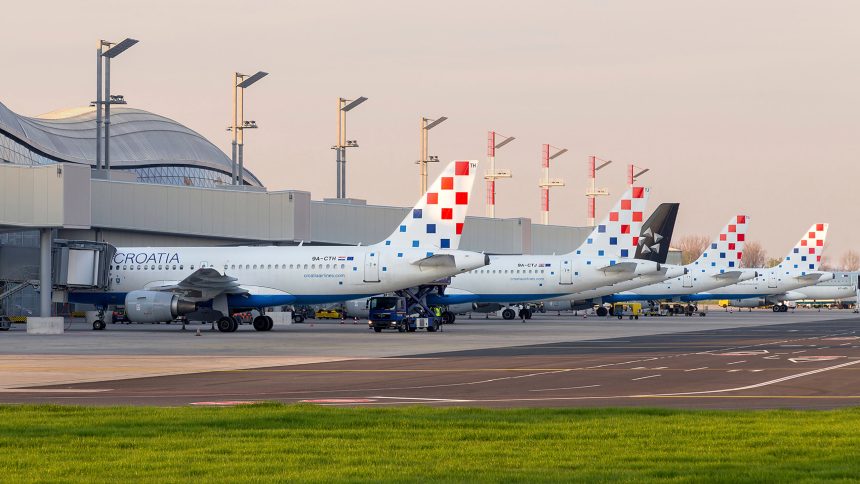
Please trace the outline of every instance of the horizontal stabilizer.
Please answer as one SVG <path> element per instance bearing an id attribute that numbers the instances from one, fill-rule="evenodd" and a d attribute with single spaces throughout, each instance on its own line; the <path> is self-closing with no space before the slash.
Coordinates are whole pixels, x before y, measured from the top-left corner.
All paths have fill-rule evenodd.
<path id="1" fill-rule="evenodd" d="M 635 262 L 622 262 L 612 265 L 605 266 L 599 269 L 600 270 L 606 273 L 631 273 L 635 272 L 639 264 Z"/>
<path id="2" fill-rule="evenodd" d="M 722 280 L 735 280 L 740 278 L 744 273 L 744 271 L 727 271 L 719 274 L 715 274 L 711 277 Z"/>
<path id="3" fill-rule="evenodd" d="M 821 277 L 826 275 L 826 273 L 816 272 L 812 272 L 814 273 L 809 273 L 799 276 L 794 277 L 799 281 L 818 282 Z"/>
<path id="4" fill-rule="evenodd" d="M 427 267 L 440 268 L 452 268 L 456 266 L 456 264 L 454 256 L 450 254 L 434 254 L 434 255 L 413 261 L 412 264 L 423 268 Z"/>

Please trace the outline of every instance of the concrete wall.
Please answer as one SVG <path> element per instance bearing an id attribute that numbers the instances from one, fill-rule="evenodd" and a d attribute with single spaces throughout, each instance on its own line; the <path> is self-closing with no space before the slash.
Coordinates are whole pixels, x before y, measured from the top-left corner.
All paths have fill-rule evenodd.
<path id="1" fill-rule="evenodd" d="M 35 227 L 85 227 L 90 225 L 89 192 L 89 167 L 70 165 L 55 165 L 35 167 L 5 164 L 0 166 L 0 225 L 20 228 Z"/>

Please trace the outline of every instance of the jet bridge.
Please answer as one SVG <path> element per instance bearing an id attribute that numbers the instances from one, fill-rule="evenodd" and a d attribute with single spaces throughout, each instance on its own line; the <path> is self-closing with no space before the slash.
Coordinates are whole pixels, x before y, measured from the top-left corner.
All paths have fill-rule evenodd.
<path id="1" fill-rule="evenodd" d="M 52 280 L 53 288 L 58 291 L 66 291 L 70 289 L 80 290 L 84 289 L 106 291 L 110 285 L 109 275 L 111 262 L 116 252 L 116 248 L 110 244 L 103 242 L 58 239 L 53 242 L 52 249 Z"/>

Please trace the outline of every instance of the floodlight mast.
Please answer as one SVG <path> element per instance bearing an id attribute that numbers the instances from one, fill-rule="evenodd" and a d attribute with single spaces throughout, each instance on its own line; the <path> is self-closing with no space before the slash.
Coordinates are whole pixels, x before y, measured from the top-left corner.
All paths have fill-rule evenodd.
<path id="1" fill-rule="evenodd" d="M 608 190 L 604 188 L 596 188 L 596 172 L 610 164 L 613 160 L 603 160 L 593 155 L 589 156 L 589 173 L 590 187 L 587 189 L 586 194 L 588 204 L 587 208 L 588 226 L 594 227 L 596 224 L 595 216 L 596 210 L 596 196 L 608 196 L 609 194 Z M 598 160 L 602 163 L 598 166 L 596 164 Z"/>
<path id="2" fill-rule="evenodd" d="M 628 164 L 628 186 L 632 187 L 638 178 L 638 177 L 647 172 L 651 169 L 647 168 L 638 167 L 632 164 Z M 634 171 L 638 169 L 641 171 L 636 172 Z"/>
<path id="3" fill-rule="evenodd" d="M 138 42 L 136 39 L 127 38 L 117 44 L 104 40 L 99 40 L 97 44 L 97 98 L 94 104 L 96 108 L 96 172 L 98 177 L 109 176 L 110 164 L 110 104 L 126 104 L 122 96 L 110 96 L 110 61 Z M 102 124 L 104 128 L 104 154 L 102 158 Z M 104 110 L 104 121 L 102 121 L 102 110 Z M 104 95 L 102 91 L 102 85 L 104 85 Z"/>
<path id="4" fill-rule="evenodd" d="M 358 147 L 357 140 L 346 140 L 346 113 L 366 101 L 368 97 L 361 96 L 353 100 L 342 98 L 338 98 L 337 105 L 337 143 L 332 147 L 336 152 L 336 198 L 341 199 L 346 197 L 346 148 Z"/>
<path id="5" fill-rule="evenodd" d="M 490 168 L 485 172 L 486 188 L 486 216 L 494 219 L 495 197 L 495 180 L 499 178 L 511 178 L 512 174 L 510 170 L 506 169 L 501 169 L 497 170 L 495 167 L 495 151 L 515 139 L 514 136 L 506 137 L 491 130 L 488 134 L 488 157 Z M 504 138 L 501 142 L 496 143 L 496 137 Z"/>
<path id="6" fill-rule="evenodd" d="M 434 162 L 439 162 L 438 157 L 428 155 L 429 145 L 429 138 L 428 134 L 429 130 L 440 124 L 449 118 L 442 116 L 434 120 L 423 116 L 420 121 L 420 141 L 419 160 L 418 160 L 420 176 L 420 194 L 423 195 L 427 192 L 427 186 L 428 172 L 427 163 Z"/>
<path id="7" fill-rule="evenodd" d="M 543 144 L 542 149 L 542 178 L 539 182 L 539 186 L 541 191 L 541 223 L 545 225 L 549 224 L 550 196 L 550 188 L 564 186 L 565 182 L 561 178 L 549 179 L 549 172 L 550 160 L 557 158 L 569 150 L 565 148 L 561 149 L 548 144 Z M 551 155 L 551 149 L 556 151 Z"/>
<path id="8" fill-rule="evenodd" d="M 252 85 L 269 74 L 263 71 L 259 71 L 252 75 L 242 74 L 238 72 L 234 72 L 232 85 L 233 93 L 233 118 L 231 126 L 229 129 L 232 133 L 231 168 L 231 184 L 244 186 L 244 163 L 243 159 L 244 137 L 244 130 L 257 128 L 256 123 L 249 123 L 244 120 L 244 89 Z"/>

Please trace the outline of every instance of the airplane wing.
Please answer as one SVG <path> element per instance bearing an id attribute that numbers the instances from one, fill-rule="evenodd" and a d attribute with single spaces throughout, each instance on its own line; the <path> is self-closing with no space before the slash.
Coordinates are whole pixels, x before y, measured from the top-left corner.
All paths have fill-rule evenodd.
<path id="1" fill-rule="evenodd" d="M 626 272 L 633 273 L 637 269 L 638 265 L 636 262 L 622 262 L 612 265 L 605 266 L 599 269 L 600 270 L 606 273 L 622 273 Z"/>
<path id="2" fill-rule="evenodd" d="M 416 260 L 411 263 L 422 268 L 427 267 L 455 267 L 456 263 L 453 255 L 447 254 L 434 254 L 434 255 Z"/>
<path id="3" fill-rule="evenodd" d="M 149 290 L 178 293 L 191 300 L 209 300 L 221 294 L 243 294 L 247 292 L 239 287 L 238 279 L 219 272 L 213 268 L 200 268 L 181 281 L 174 284 L 170 284 L 159 286 L 155 286 L 147 288 Z"/>

